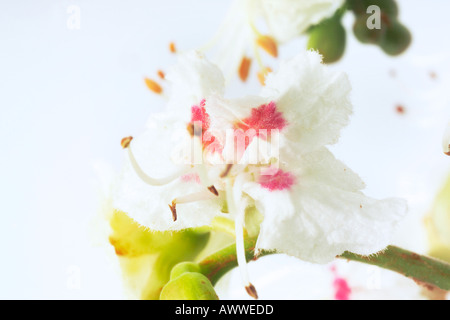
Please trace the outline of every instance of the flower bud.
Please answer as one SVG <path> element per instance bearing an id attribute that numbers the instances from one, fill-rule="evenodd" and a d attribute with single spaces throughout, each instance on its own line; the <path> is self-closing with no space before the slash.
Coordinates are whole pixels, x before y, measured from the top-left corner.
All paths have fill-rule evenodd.
<path id="1" fill-rule="evenodd" d="M 219 300 L 219 299 L 211 283 L 207 277 L 200 273 L 194 272 L 185 272 L 180 275 L 174 279 L 168 282 L 161 291 L 160 300 Z"/>
<path id="2" fill-rule="evenodd" d="M 334 17 L 324 21 L 320 24 L 312 29 L 310 33 L 310 37 L 307 45 L 308 49 L 316 49 L 323 57 L 323 63 L 332 63 L 338 61 L 342 57 L 345 50 L 346 42 L 346 31 L 342 25 L 339 17 Z"/>
<path id="3" fill-rule="evenodd" d="M 381 23 L 381 29 L 369 29 L 367 25 L 367 16 L 359 16 L 355 21 L 353 27 L 353 31 L 356 38 L 362 43 L 372 44 L 376 44 L 380 42 L 386 32 L 387 26 L 385 23 Z"/>
<path id="4" fill-rule="evenodd" d="M 400 54 L 404 52 L 408 48 L 410 44 L 412 39 L 411 34 L 407 28 L 397 21 L 392 21 L 391 25 L 387 27 L 386 31 L 381 40 L 379 44 L 385 53 L 395 56 Z"/>
<path id="5" fill-rule="evenodd" d="M 200 271 L 200 267 L 197 263 L 191 262 L 182 262 L 176 265 L 175 265 L 170 274 L 170 280 L 173 280 L 185 273 L 188 272 L 195 272 L 199 273 Z"/>

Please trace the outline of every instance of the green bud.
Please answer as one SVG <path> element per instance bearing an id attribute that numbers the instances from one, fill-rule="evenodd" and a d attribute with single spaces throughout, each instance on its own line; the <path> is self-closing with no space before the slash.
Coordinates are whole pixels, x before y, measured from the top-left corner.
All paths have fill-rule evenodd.
<path id="1" fill-rule="evenodd" d="M 387 29 L 379 44 L 385 53 L 395 56 L 400 54 L 404 52 L 409 46 L 412 40 L 411 34 L 407 28 L 397 21 L 392 21 L 391 25 Z"/>
<path id="2" fill-rule="evenodd" d="M 202 274 L 195 272 L 186 272 L 172 280 L 167 283 L 161 291 L 160 300 L 219 300 L 219 299 L 209 279 Z"/>
<path id="3" fill-rule="evenodd" d="M 191 262 L 182 262 L 176 265 L 175 265 L 170 274 L 170 280 L 173 280 L 185 273 L 188 272 L 195 272 L 199 273 L 201 271 L 200 267 L 197 263 Z"/>
<path id="4" fill-rule="evenodd" d="M 322 22 L 311 30 L 309 40 L 307 45 L 308 49 L 314 49 L 323 55 L 323 59 L 324 63 L 332 63 L 338 61 L 344 54 L 346 43 L 346 31 L 342 25 L 339 17 L 333 17 Z"/>
<path id="5" fill-rule="evenodd" d="M 383 22 L 381 25 L 381 29 L 369 29 L 367 25 L 367 16 L 359 16 L 355 21 L 353 27 L 353 31 L 356 37 L 360 42 L 370 44 L 376 44 L 380 42 L 384 35 L 386 31 L 387 27 Z"/>

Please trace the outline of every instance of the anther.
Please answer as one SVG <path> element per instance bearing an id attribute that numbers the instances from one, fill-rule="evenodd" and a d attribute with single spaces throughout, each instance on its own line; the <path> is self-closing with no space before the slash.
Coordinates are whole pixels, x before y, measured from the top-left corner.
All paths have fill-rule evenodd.
<path id="1" fill-rule="evenodd" d="M 249 285 L 245 287 L 246 290 L 249 295 L 255 299 L 258 299 L 258 295 L 256 290 L 254 286 L 252 285 L 254 284 L 249 283 Z"/>
<path id="2" fill-rule="evenodd" d="M 241 61 L 238 71 L 239 76 L 242 81 L 244 82 L 247 80 L 249 73 L 249 72 L 251 65 L 252 60 L 249 58 L 245 56 L 244 56 Z"/>
<path id="3" fill-rule="evenodd" d="M 176 205 L 175 199 L 173 202 L 172 200 L 172 204 L 169 204 L 169 207 L 172 213 L 172 217 L 174 222 L 177 220 L 177 216 Z"/>
<path id="4" fill-rule="evenodd" d="M 207 187 L 210 192 L 216 196 L 220 195 L 219 194 L 217 190 L 214 186 L 215 185 L 210 185 L 212 186 Z"/>
<path id="5" fill-rule="evenodd" d="M 155 81 L 148 78 L 146 78 L 144 79 L 147 86 L 151 91 L 157 94 L 161 94 L 163 90 L 161 86 L 156 82 Z"/>
<path id="6" fill-rule="evenodd" d="M 132 136 L 128 136 L 130 137 L 126 137 L 121 140 L 121 145 L 123 149 L 125 149 L 129 147 L 129 145 L 133 138 Z"/>
<path id="7" fill-rule="evenodd" d="M 165 79 L 165 74 L 162 70 L 158 70 L 157 73 L 159 77 L 163 80 Z"/>
<path id="8" fill-rule="evenodd" d="M 171 53 L 175 53 L 177 52 L 176 47 L 174 42 L 171 42 L 169 45 L 169 49 Z"/>
<path id="9" fill-rule="evenodd" d="M 227 165 L 224 171 L 220 174 L 220 178 L 223 178 L 227 177 L 229 173 L 233 166 L 233 164 L 227 164 Z"/>
<path id="10" fill-rule="evenodd" d="M 259 79 L 260 84 L 264 86 L 265 84 L 266 78 L 269 73 L 272 72 L 271 68 L 269 67 L 264 67 L 262 70 L 257 73 L 258 81 Z"/>
<path id="11" fill-rule="evenodd" d="M 202 136 L 203 130 L 201 126 L 196 125 L 192 122 L 187 125 L 187 130 L 192 138 L 193 137 L 195 136 L 198 137 Z"/>
<path id="12" fill-rule="evenodd" d="M 272 37 L 265 35 L 261 35 L 256 39 L 256 43 L 269 54 L 274 57 L 278 57 L 278 49 L 277 45 L 275 41 Z"/>

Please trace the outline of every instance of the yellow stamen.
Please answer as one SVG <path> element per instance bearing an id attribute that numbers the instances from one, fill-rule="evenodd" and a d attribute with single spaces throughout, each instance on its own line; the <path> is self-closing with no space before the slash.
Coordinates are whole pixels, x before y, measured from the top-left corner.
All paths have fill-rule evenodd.
<path id="1" fill-rule="evenodd" d="M 130 137 L 126 137 L 121 140 L 121 144 L 122 148 L 126 149 L 126 147 L 127 149 L 129 145 L 133 138 L 132 136 L 128 136 Z"/>
<path id="2" fill-rule="evenodd" d="M 241 61 L 238 72 L 239 74 L 240 79 L 244 82 L 247 80 L 249 73 L 249 72 L 251 65 L 252 60 L 249 58 L 245 56 L 244 56 Z"/>
<path id="3" fill-rule="evenodd" d="M 210 192 L 216 196 L 220 195 L 219 194 L 217 190 L 214 186 L 213 184 L 212 186 L 210 186 L 207 188 Z"/>
<path id="4" fill-rule="evenodd" d="M 165 78 L 165 73 L 163 71 L 159 70 L 158 69 L 157 73 L 160 78 L 164 80 Z"/>
<path id="5" fill-rule="evenodd" d="M 270 67 L 265 67 L 257 73 L 257 78 L 258 76 L 259 81 L 263 86 L 265 85 L 265 81 L 268 74 L 272 71 Z"/>
<path id="6" fill-rule="evenodd" d="M 146 78 L 144 79 L 147 86 L 151 91 L 157 94 L 161 94 L 163 90 L 161 86 L 156 82 L 155 81 L 148 78 Z"/>
<path id="7" fill-rule="evenodd" d="M 178 220 L 177 219 L 176 203 L 175 200 L 173 200 L 171 206 L 169 203 L 169 207 L 172 213 L 173 222 L 174 221 Z"/>
<path id="8" fill-rule="evenodd" d="M 171 42 L 169 45 L 169 49 L 171 53 L 175 53 L 177 52 L 176 47 L 174 43 L 175 42 Z"/>
<path id="9" fill-rule="evenodd" d="M 254 286 L 250 283 L 249 285 L 245 287 L 246 290 L 249 295 L 255 299 L 258 299 L 258 295 L 256 290 Z"/>
<path id="10" fill-rule="evenodd" d="M 233 166 L 233 164 L 227 164 L 227 165 L 224 171 L 220 174 L 220 178 L 223 178 L 227 177 L 229 173 Z"/>
<path id="11" fill-rule="evenodd" d="M 276 43 L 274 39 L 271 37 L 267 35 L 261 35 L 257 37 L 256 42 L 257 44 L 269 54 L 274 57 L 278 57 L 278 48 Z"/>

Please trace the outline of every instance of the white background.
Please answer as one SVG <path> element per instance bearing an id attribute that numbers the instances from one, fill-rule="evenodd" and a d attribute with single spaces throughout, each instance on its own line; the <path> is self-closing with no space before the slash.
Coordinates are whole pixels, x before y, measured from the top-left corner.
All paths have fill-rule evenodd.
<path id="1" fill-rule="evenodd" d="M 120 167 L 123 154 L 119 144 L 122 137 L 136 132 L 143 126 L 148 115 L 164 108 L 164 100 L 148 91 L 142 81 L 145 76 L 154 77 L 156 69 L 165 69 L 176 61 L 167 49 L 169 41 L 175 41 L 178 47 L 188 49 L 199 47 L 212 36 L 231 1 L 191 0 L 107 0 L 0 0 L 0 13 L 0 298 L 43 299 L 116 299 L 124 297 L 117 265 L 112 250 L 92 223 L 100 204 L 101 171 L 109 165 L 116 170 Z M 368 186 L 366 193 L 374 197 L 400 196 L 410 201 L 410 215 L 396 237 L 395 243 L 420 252 L 426 252 L 420 221 L 449 171 L 450 159 L 442 155 L 441 140 L 445 124 L 450 120 L 450 30 L 448 19 L 450 4 L 447 0 L 401 0 L 401 19 L 413 33 L 414 41 L 407 54 L 394 58 L 386 56 L 379 48 L 360 44 L 351 35 L 344 59 L 331 67 L 348 72 L 353 86 L 352 97 L 355 113 L 339 144 L 333 148 L 337 155 L 362 176 Z M 294 280 L 312 268 L 287 257 L 273 257 L 250 265 L 250 270 L 262 298 L 298 298 L 308 296 Z M 67 26 L 71 4 L 81 9 L 80 30 L 70 30 Z M 288 57 L 304 49 L 305 38 L 281 48 L 281 57 Z M 394 111 L 397 104 L 405 105 L 406 115 L 399 115 Z M 242 288 L 236 286 L 234 298 L 246 298 Z M 243 88 L 253 93 L 258 85 L 251 82 Z M 348 29 L 354 19 L 349 13 L 345 20 Z M 430 71 L 437 74 L 436 80 L 430 77 Z M 394 78 L 389 75 L 392 70 L 398 75 Z"/>

